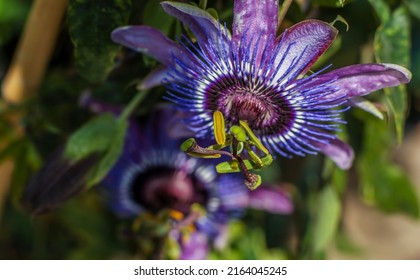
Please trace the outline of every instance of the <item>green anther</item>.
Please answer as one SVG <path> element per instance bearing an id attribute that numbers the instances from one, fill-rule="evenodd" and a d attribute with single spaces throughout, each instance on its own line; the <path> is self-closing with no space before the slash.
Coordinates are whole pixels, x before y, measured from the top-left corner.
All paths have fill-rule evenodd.
<path id="1" fill-rule="evenodd" d="M 226 142 L 225 125 L 225 123 L 223 115 L 220 111 L 215 111 L 213 115 L 213 126 L 215 139 L 217 143 L 217 144 L 222 145 Z"/>
<path id="2" fill-rule="evenodd" d="M 246 133 L 255 146 L 267 155 L 269 152 L 252 131 L 251 129 L 245 121 L 240 120 L 239 122 L 241 127 L 246 131 Z"/>
<path id="3" fill-rule="evenodd" d="M 180 148 L 183 152 L 187 152 L 190 148 L 192 148 L 195 143 L 196 145 L 196 140 L 194 138 L 190 138 L 186 140 L 181 144 Z"/>
<path id="4" fill-rule="evenodd" d="M 266 155 L 267 156 L 261 158 L 262 161 L 264 166 L 268 166 L 273 162 L 273 158 L 272 158 L 271 154 L 270 154 Z"/>
<path id="5" fill-rule="evenodd" d="M 264 164 L 260 157 L 258 157 L 258 155 L 253 151 L 249 148 L 248 150 L 247 148 L 248 153 L 252 160 L 258 168 L 262 168 L 264 165 Z"/>
<path id="6" fill-rule="evenodd" d="M 230 160 L 232 161 L 223 162 L 216 165 L 216 171 L 221 174 L 228 173 L 240 172 L 241 170 L 239 169 L 238 162 L 237 160 Z M 258 170 L 262 168 L 263 166 L 267 166 L 271 164 L 272 160 L 272 159 L 271 155 L 269 158 L 265 157 L 261 158 L 262 166 L 257 164 L 253 161 L 249 160 L 243 160 L 243 162 L 247 170 L 254 170 L 252 169 Z"/>
<path id="7" fill-rule="evenodd" d="M 235 138 L 240 142 L 245 142 L 246 140 L 246 131 L 242 128 L 239 126 L 233 125 L 230 129 L 230 131 Z"/>
<path id="8" fill-rule="evenodd" d="M 221 174 L 230 173 L 240 172 L 239 165 L 238 167 L 238 163 L 235 159 L 231 161 L 219 163 L 220 164 L 216 165 L 216 171 Z"/>

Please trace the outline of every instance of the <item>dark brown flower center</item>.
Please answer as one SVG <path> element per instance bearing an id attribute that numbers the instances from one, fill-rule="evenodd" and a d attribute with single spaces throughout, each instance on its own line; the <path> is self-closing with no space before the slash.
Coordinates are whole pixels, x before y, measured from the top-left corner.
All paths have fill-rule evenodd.
<path id="1" fill-rule="evenodd" d="M 236 125 L 241 120 L 247 121 L 248 124 L 255 132 L 265 134 L 277 134 L 285 130 L 289 129 L 293 122 L 295 117 L 295 113 L 293 108 L 287 100 L 278 93 L 275 89 L 262 87 L 246 87 L 242 85 L 247 83 L 234 83 L 232 79 L 222 78 L 207 88 L 206 92 L 208 97 L 206 101 L 206 108 L 212 111 L 218 110 L 222 112 L 225 118 L 230 125 Z"/>
<path id="2" fill-rule="evenodd" d="M 147 209 L 153 212 L 157 212 L 165 208 L 179 211 L 185 214 L 189 213 L 191 205 L 195 203 L 205 204 L 207 197 L 207 193 L 202 184 L 193 176 L 182 171 L 167 167 L 157 167 L 146 171 L 137 175 L 132 185 L 132 191 L 135 201 Z"/>
<path id="3" fill-rule="evenodd" d="M 270 121 L 272 108 L 268 103 L 252 93 L 246 92 L 240 92 L 234 94 L 223 96 L 222 97 L 219 103 L 221 103 L 220 109 L 225 116 L 227 116 L 228 120 L 232 123 L 237 123 L 241 120 L 247 121 L 250 126 L 255 128 L 263 126 Z"/>

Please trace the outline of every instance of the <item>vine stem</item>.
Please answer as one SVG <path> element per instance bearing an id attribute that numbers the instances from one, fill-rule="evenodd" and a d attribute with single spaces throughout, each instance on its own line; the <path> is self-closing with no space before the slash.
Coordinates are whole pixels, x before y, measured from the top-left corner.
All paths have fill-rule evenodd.
<path id="1" fill-rule="evenodd" d="M 119 117 L 120 120 L 128 120 L 128 119 L 134 112 L 148 94 L 148 91 L 140 91 L 133 97 L 129 103 L 124 109 Z"/>

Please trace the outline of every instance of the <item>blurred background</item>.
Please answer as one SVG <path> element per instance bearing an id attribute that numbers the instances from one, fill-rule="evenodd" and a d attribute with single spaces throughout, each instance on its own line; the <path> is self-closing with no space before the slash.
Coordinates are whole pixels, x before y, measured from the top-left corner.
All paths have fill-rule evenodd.
<path id="1" fill-rule="evenodd" d="M 413 77 L 409 84 L 371 94 L 368 98 L 382 120 L 355 107 L 344 114 L 347 124 L 339 136 L 347 140 L 355 150 L 355 160 L 351 170 L 343 171 L 321 155 L 289 159 L 277 159 L 273 165 L 263 171 L 263 180 L 273 185 L 281 185 L 293 199 L 294 211 L 288 215 L 272 214 L 249 209 L 243 217 L 229 223 L 223 246 L 212 246 L 208 255 L 210 259 L 420 259 L 419 199 L 420 195 L 420 0 L 296 0 L 291 4 L 279 32 L 303 19 L 312 18 L 334 23 L 339 32 L 338 38 L 312 70 L 318 70 L 332 63 L 331 69 L 358 63 L 383 62 L 399 64 L 411 70 Z M 114 28 L 130 24 L 142 24 L 156 27 L 173 40 L 186 33 L 183 25 L 162 11 L 159 0 L 0 0 L 0 82 L 2 86 L 2 98 L 0 102 L 0 259 L 126 259 L 147 258 L 142 242 L 154 242 L 145 237 L 134 242 L 125 234 L 132 221 L 119 219 L 110 209 L 99 183 L 47 213 L 38 216 L 22 206 L 22 194 L 31 179 L 45 163 L 54 162 L 54 154 L 78 128 L 92 119 L 93 113 L 79 105 L 82 94 L 88 92 L 97 100 L 123 107 L 137 94 L 136 84 L 159 64 L 155 60 L 114 44 L 108 35 Z M 233 14 L 233 0 L 195 1 L 230 28 Z M 150 113 L 150 109 L 163 102 L 165 87 L 156 87 L 149 92 L 135 113 L 141 123 Z"/>

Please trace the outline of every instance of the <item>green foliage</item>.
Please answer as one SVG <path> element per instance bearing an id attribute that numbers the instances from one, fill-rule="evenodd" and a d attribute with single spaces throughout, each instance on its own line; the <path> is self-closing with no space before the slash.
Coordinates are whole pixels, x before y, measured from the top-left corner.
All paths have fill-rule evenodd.
<path id="1" fill-rule="evenodd" d="M 99 162 L 99 163 L 93 171 L 92 175 L 90 177 L 87 182 L 88 187 L 98 184 L 106 175 L 115 164 L 122 151 L 127 128 L 129 124 L 125 121 L 118 121 L 115 128 L 115 133 L 109 140 L 108 148 L 105 154 Z"/>
<path id="2" fill-rule="evenodd" d="M 6 41 L 13 35 L 15 31 L 19 30 L 23 26 L 23 22 L 26 16 L 28 11 L 29 5 L 28 1 L 22 0 L 16 0 L 12 1 L 8 0 L 0 0 L 0 46 Z"/>
<path id="3" fill-rule="evenodd" d="M 111 32 L 116 28 L 127 24 L 130 13 L 131 4 L 131 0 L 70 0 L 67 19 L 70 34 L 74 47 L 74 54 L 79 73 L 90 82 L 95 83 L 104 81 L 113 67 L 116 56 L 120 47 L 112 42 L 110 36 Z"/>
<path id="4" fill-rule="evenodd" d="M 420 1 L 416 0 L 405 0 L 404 2 L 408 8 L 411 13 L 418 19 L 420 20 Z"/>
<path id="5" fill-rule="evenodd" d="M 88 187 L 92 186 L 100 182 L 102 179 L 115 163 L 122 150 L 126 131 L 128 124 L 125 120 L 115 118 L 111 113 L 106 113 L 96 117 L 76 131 L 68 140 L 64 154 L 66 157 L 72 161 L 77 161 L 97 152 L 102 156 L 99 162 L 93 170 L 87 182 Z"/>
<path id="6" fill-rule="evenodd" d="M 337 230 L 340 219 L 341 213 L 341 202 L 335 190 L 330 186 L 326 186 L 318 195 L 318 200 L 317 205 L 316 216 L 313 227 L 313 240 L 312 244 L 313 248 L 315 254 L 325 251 L 327 246 L 333 239 Z"/>
<path id="7" fill-rule="evenodd" d="M 399 64 L 408 68 L 410 63 L 410 30 L 411 26 L 408 12 L 404 6 L 398 7 L 395 11 L 391 13 L 389 8 L 382 1 L 371 1 L 381 21 L 381 25 L 377 30 L 375 36 L 375 55 L 378 62 L 393 63 Z M 403 136 L 405 118 L 408 110 L 407 103 L 407 93 L 405 85 L 393 88 L 388 88 L 384 89 L 392 110 L 396 128 L 398 142 L 401 143 Z"/>
<path id="8" fill-rule="evenodd" d="M 348 0 L 313 0 L 312 2 L 317 5 L 329 7 L 342 7 L 348 3 L 350 1 Z"/>
<path id="9" fill-rule="evenodd" d="M 5 147 L 0 152 L 0 162 L 12 159 L 19 163 L 15 169 L 14 167 L 13 173 L 11 179 L 11 184 L 10 189 L 12 190 L 11 194 L 13 202 L 17 205 L 19 204 L 20 197 L 22 193 L 22 188 L 27 181 L 35 170 L 39 169 L 42 163 L 42 160 L 37 150 L 34 145 L 29 139 L 25 138 L 19 138 L 12 141 Z"/>
<path id="10" fill-rule="evenodd" d="M 160 4 L 160 1 L 153 0 L 149 0 L 144 8 L 143 15 L 143 24 L 147 25 L 152 26 L 159 30 L 164 34 L 169 35 L 169 33 L 172 28 L 175 21 L 175 18 L 165 13 Z"/>
<path id="11" fill-rule="evenodd" d="M 389 152 L 383 152 L 388 150 L 392 141 L 392 135 L 390 135 L 389 128 L 386 123 L 370 117 L 365 123 L 363 152 L 360 156 L 358 167 L 363 196 L 366 202 L 377 206 L 385 212 L 388 213 L 402 212 L 414 217 L 419 217 L 419 203 L 412 185 L 402 170 L 390 160 Z"/>
<path id="12" fill-rule="evenodd" d="M 156 257 L 156 248 L 162 251 L 161 258 L 176 259 L 180 253 L 180 246 L 176 239 L 168 237 L 173 223 L 168 214 L 159 218 L 140 215 L 135 221 L 120 221 L 108 208 L 99 188 L 93 188 L 63 204 L 59 209 L 43 217 L 31 218 L 19 204 L 22 188 L 56 146 L 67 138 L 64 157 L 75 163 L 95 154 L 97 160 L 89 170 L 86 185 L 90 187 L 99 183 L 115 163 L 122 151 L 130 118 L 137 117 L 141 124 L 155 106 L 161 103 L 162 88 L 151 90 L 151 94 L 138 93 L 118 117 L 105 113 L 88 120 L 89 113 L 78 105 L 77 99 L 90 83 L 95 83 L 95 89 L 89 88 L 98 99 L 109 104 L 125 104 L 134 92 L 133 79 L 144 79 L 151 67 L 160 64 L 154 60 L 128 51 L 110 80 L 106 80 L 122 47 L 111 42 L 110 35 L 114 28 L 130 24 L 152 25 L 173 40 L 180 37 L 183 24 L 164 12 L 158 0 L 137 1 L 127 0 L 69 0 L 68 14 L 38 97 L 17 108 L 0 106 L 0 163 L 12 158 L 19 164 L 11 176 L 10 197 L 4 206 L 4 214 L 0 237 L 0 259 L 87 259 Z M 244 161 L 245 167 L 253 170 L 264 165 L 260 173 L 264 184 L 286 184 L 294 194 L 295 212 L 291 215 L 277 215 L 250 210 L 245 217 L 228 225 L 226 236 L 218 236 L 210 254 L 211 259 L 251 259 L 328 258 L 331 246 L 354 253 L 353 257 L 363 257 L 364 248 L 352 243 L 352 234 L 343 227 L 346 210 L 343 202 L 348 194 L 347 186 L 358 187 L 365 202 L 380 209 L 385 214 L 400 213 L 413 217 L 419 217 L 419 203 L 412 184 L 402 169 L 391 160 L 396 139 L 401 142 L 405 128 L 407 111 L 411 110 L 411 122 L 419 117 L 418 96 L 408 103 L 408 94 L 418 90 L 415 83 L 405 86 L 385 89 L 385 95 L 378 94 L 352 100 L 354 106 L 367 109 L 385 120 L 379 120 L 357 109 L 351 109 L 352 114 L 346 112 L 348 133 L 339 133 L 340 139 L 350 138 L 355 152 L 354 168 L 349 171 L 338 169 L 331 160 L 316 156 L 273 159 L 265 155 L 264 148 L 251 133 L 245 135 L 256 147 L 254 155 L 243 145 L 236 147 L 251 158 Z M 379 62 L 412 66 L 413 82 L 420 84 L 416 59 L 420 57 L 418 32 L 420 28 L 420 0 L 377 0 L 361 1 L 339 0 L 314 0 L 310 1 L 294 1 L 283 22 L 284 27 L 313 16 L 328 23 L 342 16 L 350 27 L 348 31 L 339 23 L 340 34 L 327 51 L 311 70 L 315 72 L 331 63 L 335 67 L 372 61 L 373 56 Z M 32 0 L 0 0 L 0 76 L 4 76 L 22 30 Z M 229 28 L 232 21 L 233 1 L 217 1 L 195 0 L 194 4 L 207 12 Z M 22 121 L 25 137 L 17 139 L 8 117 L 17 111 L 25 115 Z M 397 134 L 387 120 L 387 115 L 380 105 L 384 100 L 388 100 Z M 227 171 L 238 171 L 232 162 L 225 162 L 218 166 Z M 240 134 L 231 132 L 232 137 L 240 138 Z M 187 35 L 195 36 L 187 29 Z"/>
<path id="13" fill-rule="evenodd" d="M 288 259 L 285 251 L 273 248 L 268 248 L 265 240 L 264 233 L 260 227 L 252 227 L 240 221 L 235 221 L 229 224 L 229 235 L 226 242 L 226 247 L 221 250 L 214 249 L 211 253 L 210 259 L 225 259 L 229 260 L 242 259 L 247 259 L 270 260 L 277 259 L 275 260 Z"/>

